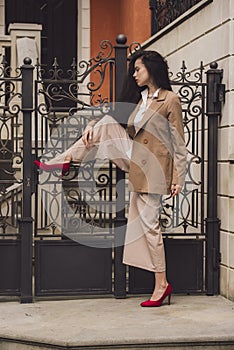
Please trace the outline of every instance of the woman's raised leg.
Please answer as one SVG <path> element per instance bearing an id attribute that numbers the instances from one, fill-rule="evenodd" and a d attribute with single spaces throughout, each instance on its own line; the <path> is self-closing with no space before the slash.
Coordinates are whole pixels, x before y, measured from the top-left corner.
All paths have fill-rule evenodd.
<path id="1" fill-rule="evenodd" d="M 70 161 L 81 163 L 96 158 L 103 160 L 108 159 L 117 165 L 118 167 L 127 172 L 129 168 L 129 151 L 131 153 L 132 141 L 124 129 L 113 117 L 106 115 L 93 126 L 92 138 L 89 142 L 89 147 L 86 146 L 81 138 L 65 151 L 52 159 L 46 163 L 35 161 L 36 165 L 44 171 L 50 171 L 54 169 L 64 169 L 64 167 L 69 168 Z"/>

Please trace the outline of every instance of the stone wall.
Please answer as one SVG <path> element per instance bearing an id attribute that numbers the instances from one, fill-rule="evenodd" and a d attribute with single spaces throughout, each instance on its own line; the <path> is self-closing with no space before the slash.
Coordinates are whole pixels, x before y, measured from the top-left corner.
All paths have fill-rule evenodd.
<path id="1" fill-rule="evenodd" d="M 5 34 L 5 0 L 0 0 L 0 36 Z"/>

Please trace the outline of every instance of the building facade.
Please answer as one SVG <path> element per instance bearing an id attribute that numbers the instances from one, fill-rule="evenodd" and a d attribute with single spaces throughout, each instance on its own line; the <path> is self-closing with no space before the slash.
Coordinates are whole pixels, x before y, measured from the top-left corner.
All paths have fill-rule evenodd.
<path id="1" fill-rule="evenodd" d="M 46 65 L 52 65 L 53 56 L 57 56 L 61 66 L 67 69 L 73 56 L 79 61 L 88 60 L 99 52 L 99 42 L 105 39 L 110 40 L 114 45 L 116 36 L 120 33 L 124 33 L 128 39 L 128 44 L 134 41 L 141 43 L 143 48 L 157 50 L 166 57 L 171 71 L 178 72 L 184 59 L 189 70 L 193 72 L 199 67 L 200 61 L 203 61 L 204 69 L 208 69 L 211 62 L 216 61 L 219 68 L 223 70 L 223 81 L 226 91 L 226 96 L 222 111 L 222 117 L 219 121 L 218 168 L 218 216 L 221 221 L 220 234 L 221 263 L 220 268 L 220 288 L 221 294 L 234 301 L 234 219 L 232 214 L 234 210 L 234 140 L 233 136 L 234 120 L 233 106 L 234 98 L 234 4 L 233 0 L 222 0 L 222 6 L 220 0 L 204 0 L 191 2 L 191 6 L 184 9 L 168 22 L 163 22 L 161 26 L 155 27 L 156 10 L 160 8 L 161 14 L 161 19 L 168 17 L 167 9 L 178 1 L 118 0 L 96 0 L 48 1 L 39 1 L 25 0 L 21 1 L 17 0 L 0 0 L 0 38 L 2 50 L 1 55 L 7 47 L 11 47 L 11 59 L 17 67 L 19 63 L 19 54 L 17 54 L 16 43 L 13 39 L 13 33 L 20 30 L 20 37 L 31 35 L 36 41 L 37 45 L 35 55 Z M 64 13 L 68 13 L 70 17 L 63 16 Z M 8 26 L 15 22 L 12 28 Z M 29 13 L 24 9 L 30 8 Z M 37 41 L 40 34 L 41 41 Z M 27 23 L 26 27 L 21 23 Z"/>

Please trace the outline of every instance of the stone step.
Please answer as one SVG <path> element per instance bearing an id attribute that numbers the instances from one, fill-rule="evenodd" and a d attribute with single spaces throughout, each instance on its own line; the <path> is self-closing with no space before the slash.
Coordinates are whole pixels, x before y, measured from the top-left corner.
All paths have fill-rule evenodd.
<path id="1" fill-rule="evenodd" d="M 0 339 L 0 349 L 3 350 L 69 350 L 121 350 L 129 350 L 127 349 L 136 350 L 144 350 L 148 349 L 155 350 L 234 350 L 234 342 L 230 341 L 220 341 L 212 342 L 214 341 L 192 342 L 185 342 L 163 343 L 154 343 L 136 344 L 132 343 L 127 344 L 121 343 L 121 339 L 118 344 L 103 344 L 90 346 L 84 345 L 84 346 L 77 344 L 78 345 L 60 344 L 52 344 L 19 340 L 7 339 Z"/>
<path id="2" fill-rule="evenodd" d="M 39 298 L 30 304 L 21 304 L 15 301 L 0 302 L 0 350 L 95 350 L 135 349 L 142 350 L 151 349 L 164 350 L 234 350 L 234 303 L 219 296 L 173 295 L 171 305 L 164 304 L 158 308 L 141 308 L 139 303 L 150 296 L 129 296 L 125 299 L 116 299 L 112 297 L 83 297 L 71 299 L 62 299 L 58 300 Z"/>

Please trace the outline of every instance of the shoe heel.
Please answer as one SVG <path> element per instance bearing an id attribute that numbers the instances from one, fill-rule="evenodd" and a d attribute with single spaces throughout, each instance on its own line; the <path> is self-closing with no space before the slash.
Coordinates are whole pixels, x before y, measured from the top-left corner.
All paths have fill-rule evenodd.
<path id="1" fill-rule="evenodd" d="M 170 305 L 171 301 L 171 294 L 169 294 L 168 297 L 168 305 Z"/>

